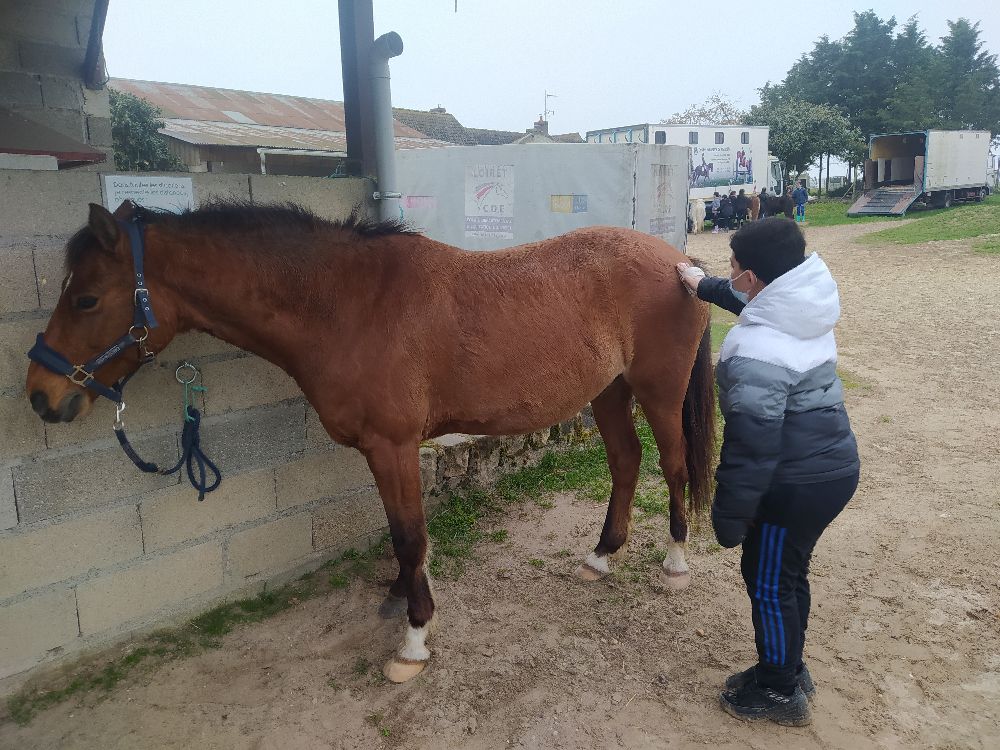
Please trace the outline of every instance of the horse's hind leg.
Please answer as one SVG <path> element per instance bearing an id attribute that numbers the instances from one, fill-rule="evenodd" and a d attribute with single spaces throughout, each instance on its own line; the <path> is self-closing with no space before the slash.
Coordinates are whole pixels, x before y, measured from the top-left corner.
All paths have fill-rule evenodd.
<path id="1" fill-rule="evenodd" d="M 427 549 L 427 533 L 422 501 L 419 468 L 419 450 L 416 442 L 398 445 L 386 440 L 376 438 L 369 441 L 363 448 L 384 504 L 393 544 L 399 567 L 399 576 L 390 593 L 406 593 L 408 625 L 403 643 L 395 656 L 385 665 L 384 674 L 392 682 L 403 682 L 422 672 L 431 655 L 425 644 L 434 611 L 434 603 L 425 566 Z"/>
<path id="2" fill-rule="evenodd" d="M 685 498 L 685 489 L 688 482 L 688 473 L 685 458 L 685 440 L 682 427 L 682 404 L 684 391 L 679 387 L 673 396 L 664 396 L 666 389 L 658 388 L 646 390 L 636 386 L 636 397 L 653 432 L 660 454 L 660 465 L 669 490 L 670 506 L 670 540 L 667 544 L 667 552 L 663 564 L 663 573 L 661 577 L 665 585 L 673 589 L 683 589 L 691 581 L 685 557 L 685 548 L 688 536 L 687 513 Z"/>
<path id="3" fill-rule="evenodd" d="M 637 482 L 641 458 L 641 445 L 635 430 L 631 412 L 631 388 L 620 375 L 598 396 L 592 401 L 593 414 L 605 444 L 612 481 L 612 490 L 605 522 L 599 541 L 595 549 L 577 571 L 579 576 L 587 580 L 596 580 L 610 572 L 609 558 L 622 548 L 627 539 L 631 517 L 632 504 Z"/>

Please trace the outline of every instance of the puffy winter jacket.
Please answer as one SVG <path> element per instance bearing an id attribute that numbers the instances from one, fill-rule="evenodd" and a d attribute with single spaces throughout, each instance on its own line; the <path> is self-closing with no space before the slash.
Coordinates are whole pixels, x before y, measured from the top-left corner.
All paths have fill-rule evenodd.
<path id="1" fill-rule="evenodd" d="M 744 307 L 733 295 L 726 278 L 704 278 L 698 288 L 698 297 L 739 314 L 739 320 L 724 339 L 716 372 L 721 410 L 726 422 L 712 515 L 717 538 L 724 547 L 740 545 L 756 515 L 761 498 L 772 484 L 809 484 L 847 477 L 860 470 L 857 446 L 843 402 L 843 388 L 836 371 L 837 355 L 833 329 L 840 315 L 839 295 L 836 284 L 822 258 L 813 253 L 801 264 L 770 283 Z"/>

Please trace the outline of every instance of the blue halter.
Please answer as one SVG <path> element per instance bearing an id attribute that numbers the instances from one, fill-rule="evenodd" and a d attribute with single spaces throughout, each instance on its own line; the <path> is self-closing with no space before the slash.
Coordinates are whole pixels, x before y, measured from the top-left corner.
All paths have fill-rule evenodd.
<path id="1" fill-rule="evenodd" d="M 74 364 L 45 342 L 43 332 L 37 335 L 35 344 L 28 353 L 29 358 L 53 372 L 64 375 L 77 385 L 86 387 L 122 406 L 123 401 L 122 391 L 131 374 L 109 387 L 97 380 L 95 374 L 98 369 L 135 346 L 140 346 L 140 365 L 152 362 L 156 355 L 149 351 L 145 343 L 150 330 L 158 326 L 151 304 L 144 277 L 144 244 L 142 228 L 138 218 L 133 218 L 129 222 L 118 220 L 118 224 L 126 233 L 129 239 L 134 269 L 134 306 L 133 323 L 128 332 L 101 353 L 82 364 Z"/>

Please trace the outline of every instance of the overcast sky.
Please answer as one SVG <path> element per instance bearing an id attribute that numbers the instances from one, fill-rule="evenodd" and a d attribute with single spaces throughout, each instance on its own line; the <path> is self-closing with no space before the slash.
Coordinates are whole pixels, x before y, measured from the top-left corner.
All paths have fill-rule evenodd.
<path id="1" fill-rule="evenodd" d="M 558 133 L 656 121 L 699 101 L 716 88 L 744 108 L 758 101 L 755 90 L 768 81 L 781 81 L 788 69 L 823 34 L 839 39 L 853 27 L 852 9 L 874 9 L 883 19 L 894 15 L 900 23 L 916 13 L 929 39 L 935 42 L 947 31 L 946 20 L 962 17 L 981 22 L 982 37 L 991 53 L 1000 53 L 1000 4 L 997 0 L 845 3 L 808 0 L 783 4 L 751 0 L 738 4 L 726 2 L 675 2 L 648 0 L 456 0 L 435 0 L 375 0 L 375 35 L 394 30 L 403 37 L 405 52 L 391 63 L 393 105 L 425 110 L 441 104 L 465 126 L 524 131 L 542 113 L 545 91 L 558 95 L 549 101 L 550 132 Z M 104 39 L 106 59 L 111 76 L 342 100 L 337 0 L 302 0 L 278 3 L 271 0 L 111 0 Z"/>

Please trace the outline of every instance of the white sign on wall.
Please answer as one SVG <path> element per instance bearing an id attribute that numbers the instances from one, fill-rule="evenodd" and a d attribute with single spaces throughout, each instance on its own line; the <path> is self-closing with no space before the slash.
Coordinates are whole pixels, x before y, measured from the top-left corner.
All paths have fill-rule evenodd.
<path id="1" fill-rule="evenodd" d="M 513 239 L 514 178 L 512 165 L 470 165 L 465 169 L 465 236 L 471 238 L 484 238 Z"/>
<path id="2" fill-rule="evenodd" d="M 179 213 L 183 210 L 194 208 L 193 184 L 191 177 L 175 178 L 171 177 L 124 175 L 104 175 L 106 206 L 111 212 L 118 208 L 124 200 L 130 200 L 143 207 L 159 209 Z"/>

